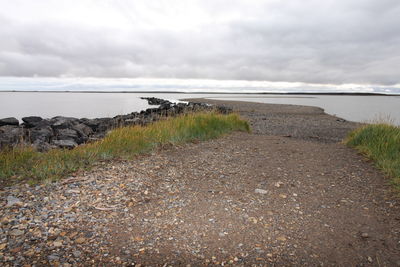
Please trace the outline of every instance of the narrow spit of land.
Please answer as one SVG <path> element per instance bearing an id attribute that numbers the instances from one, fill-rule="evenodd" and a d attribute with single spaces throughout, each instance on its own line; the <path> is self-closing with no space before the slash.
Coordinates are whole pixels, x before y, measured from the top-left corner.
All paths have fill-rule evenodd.
<path id="1" fill-rule="evenodd" d="M 83 172 L 54 184 L 32 187 L 18 185 L 2 190 L 0 260 L 4 266 L 23 265 L 99 266 L 131 265 L 154 266 L 192 266 L 211 265 L 260 266 L 277 265 L 390 266 L 400 265 L 400 207 L 384 176 L 355 151 L 339 143 L 346 133 L 359 125 L 324 114 L 320 108 L 238 102 L 222 102 L 237 111 L 250 121 L 253 128 L 253 134 L 238 133 L 216 140 L 163 149 L 129 162 L 123 161 L 99 165 L 89 172 Z"/>

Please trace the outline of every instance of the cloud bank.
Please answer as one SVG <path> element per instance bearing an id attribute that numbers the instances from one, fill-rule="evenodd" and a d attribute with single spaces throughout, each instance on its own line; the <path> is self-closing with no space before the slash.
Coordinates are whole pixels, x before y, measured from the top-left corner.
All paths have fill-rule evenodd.
<path id="1" fill-rule="evenodd" d="M 400 3 L 396 0 L 328 0 L 324 1 L 308 0 L 302 1 L 220 0 L 200 1 L 157 0 L 153 1 L 139 0 L 82 0 L 78 1 L 50 0 L 27 1 L 21 0 L 0 0 L 0 76 L 33 77 L 37 76 L 60 77 L 164 78 L 275 81 L 329 84 L 358 83 L 389 86 L 400 84 Z"/>

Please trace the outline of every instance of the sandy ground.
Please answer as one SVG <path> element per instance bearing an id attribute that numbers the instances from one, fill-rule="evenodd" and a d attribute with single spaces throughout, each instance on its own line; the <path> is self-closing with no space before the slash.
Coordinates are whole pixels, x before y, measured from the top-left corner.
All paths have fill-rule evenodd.
<path id="1" fill-rule="evenodd" d="M 39 266 L 48 265 L 71 266 L 113 266 L 117 265 L 174 266 L 232 265 L 237 266 L 329 265 L 334 266 L 400 266 L 400 211 L 398 200 L 391 191 L 386 178 L 367 161 L 353 150 L 338 142 L 350 130 L 359 125 L 324 114 L 321 109 L 308 107 L 226 102 L 250 121 L 254 130 L 252 134 L 237 133 L 215 140 L 162 149 L 130 161 L 101 163 L 89 172 L 82 172 L 60 182 L 34 187 L 19 184 L 1 191 L 1 221 L 0 260 L 4 266 Z"/>

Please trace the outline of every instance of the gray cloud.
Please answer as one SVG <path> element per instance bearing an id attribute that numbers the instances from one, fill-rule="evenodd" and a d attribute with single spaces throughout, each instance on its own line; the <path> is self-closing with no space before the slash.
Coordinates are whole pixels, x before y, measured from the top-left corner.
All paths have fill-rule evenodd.
<path id="1" fill-rule="evenodd" d="M 141 24 L 148 11 L 158 7 L 154 3 L 141 13 L 142 8 L 125 1 L 100 1 L 107 8 L 114 8 L 126 21 L 125 28 L 84 23 L 46 18 L 25 22 L 0 12 L 0 76 L 36 76 L 128 77 L 191 78 L 238 79 L 322 83 L 366 83 L 390 85 L 400 83 L 400 18 L 400 3 L 396 1 L 353 0 L 343 1 L 284 1 L 234 1 L 206 1 L 190 1 L 190 5 L 208 16 L 208 21 L 178 30 L 173 27 L 147 27 Z"/>

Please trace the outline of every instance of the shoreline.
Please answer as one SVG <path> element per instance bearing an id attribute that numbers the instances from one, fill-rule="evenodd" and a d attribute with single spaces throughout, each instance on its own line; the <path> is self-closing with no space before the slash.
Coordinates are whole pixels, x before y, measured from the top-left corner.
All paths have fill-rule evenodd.
<path id="1" fill-rule="evenodd" d="M 272 104 L 241 101 L 232 101 L 190 98 L 191 102 L 226 106 L 239 114 L 248 120 L 255 134 L 282 136 L 312 141 L 316 141 L 326 143 L 334 143 L 341 142 L 347 135 L 351 131 L 365 124 L 366 123 L 353 122 L 325 113 L 323 109 L 318 107 L 308 106 L 281 104 Z M 188 99 L 181 99 L 184 101 L 190 100 Z"/>

